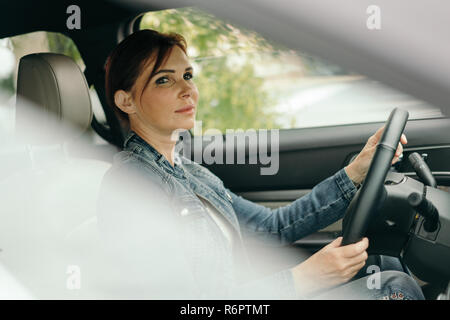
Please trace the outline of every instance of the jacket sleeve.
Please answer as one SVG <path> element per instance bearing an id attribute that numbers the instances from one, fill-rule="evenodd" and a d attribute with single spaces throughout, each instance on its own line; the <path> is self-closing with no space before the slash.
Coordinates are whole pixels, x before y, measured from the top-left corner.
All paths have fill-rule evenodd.
<path id="1" fill-rule="evenodd" d="M 292 243 L 329 225 L 342 218 L 350 202 L 356 193 L 357 189 L 346 173 L 344 169 L 340 169 L 337 173 L 321 182 L 312 189 L 311 192 L 288 205 L 275 209 L 271 209 L 247 200 L 227 190 L 231 195 L 233 202 L 233 206 L 239 221 L 241 229 L 244 235 L 251 236 L 264 240 L 269 240 L 276 245 Z"/>

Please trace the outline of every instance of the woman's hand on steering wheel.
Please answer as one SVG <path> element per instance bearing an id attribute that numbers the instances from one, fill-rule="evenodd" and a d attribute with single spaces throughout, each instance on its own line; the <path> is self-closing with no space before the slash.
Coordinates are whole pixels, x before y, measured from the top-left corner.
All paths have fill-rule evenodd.
<path id="1" fill-rule="evenodd" d="M 341 246 L 343 237 L 339 237 L 303 262 L 292 269 L 291 269 L 295 282 L 297 290 L 300 294 L 309 294 L 344 283 L 352 279 L 365 264 L 368 257 L 367 250 L 369 243 L 368 239 L 364 238 L 359 242 L 345 246 Z"/>
<path id="2" fill-rule="evenodd" d="M 384 130 L 385 126 L 380 128 L 369 138 L 364 147 L 355 159 L 349 165 L 344 168 L 349 178 L 356 184 L 360 184 L 364 180 L 366 176 L 376 149 L 376 147 L 381 137 Z M 399 144 L 393 159 L 392 160 L 392 164 L 395 164 L 398 160 L 403 151 L 403 145 L 407 144 L 406 136 L 402 134 Z"/>

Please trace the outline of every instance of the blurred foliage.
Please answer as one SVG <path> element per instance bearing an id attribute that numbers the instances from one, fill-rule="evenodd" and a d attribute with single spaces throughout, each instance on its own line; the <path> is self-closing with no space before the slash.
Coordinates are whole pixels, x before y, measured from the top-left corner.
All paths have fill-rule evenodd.
<path id="1" fill-rule="evenodd" d="M 47 32 L 48 48 L 50 53 L 51 52 L 63 54 L 70 57 L 79 64 L 82 60 L 79 52 L 76 46 L 72 40 L 63 34 L 51 32 Z"/>
<path id="2" fill-rule="evenodd" d="M 188 53 L 194 64 L 194 80 L 200 92 L 197 119 L 202 121 L 203 130 L 210 128 L 220 129 L 224 134 L 226 129 L 237 129 L 262 128 L 267 129 L 280 127 L 276 122 L 276 111 L 272 109 L 275 104 L 272 97 L 263 89 L 264 79 L 255 74 L 254 66 L 250 58 L 252 53 L 264 51 L 272 51 L 276 57 L 279 47 L 253 32 L 238 28 L 207 13 L 189 8 L 184 8 L 146 13 L 142 19 L 140 29 L 152 29 L 166 33 L 175 32 L 184 36 L 188 44 Z"/>
<path id="3" fill-rule="evenodd" d="M 236 53 L 253 52 L 258 50 L 271 51 L 281 48 L 258 34 L 252 31 L 241 28 L 240 29 L 206 12 L 191 8 L 181 8 L 161 11 L 149 12 L 142 17 L 140 28 L 143 29 L 148 28 L 163 32 L 174 32 L 182 34 L 187 40 L 189 47 L 194 48 L 196 52 L 195 54 L 190 54 L 190 58 L 195 58 L 211 56 L 214 57 Z"/>
<path id="4" fill-rule="evenodd" d="M 16 90 L 15 87 L 13 74 L 12 74 L 6 78 L 4 78 L 0 79 L 0 88 L 1 92 L 0 93 L 2 94 L 0 97 L 8 97 L 14 94 Z"/>
<path id="5" fill-rule="evenodd" d="M 198 114 L 198 120 L 203 121 L 202 125 L 204 130 L 210 128 L 217 128 L 223 132 L 227 129 L 271 128 L 278 127 L 275 121 L 276 112 L 270 108 L 271 100 L 266 92 L 262 88 L 264 80 L 255 76 L 253 67 L 250 63 L 246 63 L 238 70 L 235 69 L 231 70 L 226 65 L 227 59 L 223 57 L 218 59 L 203 61 L 201 75 L 197 77 L 196 83 L 199 88 L 200 94 L 200 100 Z"/>

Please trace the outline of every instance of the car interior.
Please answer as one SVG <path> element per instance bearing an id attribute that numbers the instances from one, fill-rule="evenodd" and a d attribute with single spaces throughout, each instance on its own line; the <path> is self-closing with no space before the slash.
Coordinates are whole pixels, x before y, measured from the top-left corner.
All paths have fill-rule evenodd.
<path id="1" fill-rule="evenodd" d="M 87 262 L 97 256 L 96 203 L 102 178 L 111 165 L 115 154 L 121 150 L 127 130 L 106 103 L 104 88 L 104 65 L 106 57 L 118 42 L 136 30 L 144 13 L 171 8 L 173 4 L 154 1 L 127 2 L 123 1 L 78 1 L 83 13 L 81 30 L 68 30 L 66 24 L 68 1 L 19 1 L 4 3 L 0 21 L 0 39 L 38 31 L 59 32 L 73 39 L 86 67 L 83 72 L 72 58 L 59 53 L 37 52 L 21 57 L 18 67 L 15 112 L 15 144 L 0 149 L 2 164 L 0 171 L 0 197 L 3 208 L 0 226 L 0 264 L 29 291 L 31 296 L 39 298 L 58 297 L 73 298 L 97 296 L 95 290 L 86 295 L 65 289 L 66 273 L 58 271 L 79 255 Z M 393 106 L 389 120 L 366 123 L 285 129 L 279 131 L 279 169 L 276 175 L 260 175 L 262 164 L 203 164 L 220 178 L 229 189 L 247 199 L 271 208 L 286 205 L 306 194 L 317 184 L 351 162 L 374 132 L 386 122 L 388 128 L 383 145 L 387 146 L 373 162 L 368 176 L 348 210 L 345 219 L 282 248 L 268 248 L 259 243 L 249 243 L 249 252 L 254 266 L 262 276 L 297 264 L 341 235 L 351 243 L 365 235 L 371 239 L 369 254 L 384 254 L 401 257 L 420 284 L 427 299 L 450 299 L 450 119 L 443 113 L 441 117 L 408 120 L 408 113 Z M 401 160 L 392 167 L 389 162 L 403 131 L 408 138 Z M 94 111 L 90 88 L 95 88 L 106 120 L 101 122 Z M 269 252 L 277 258 L 273 263 L 266 264 L 262 258 Z M 96 135 L 103 143 L 86 143 L 86 137 Z M 73 252 L 64 251 L 64 246 L 71 246 Z M 225 148 L 223 153 L 234 152 Z"/>

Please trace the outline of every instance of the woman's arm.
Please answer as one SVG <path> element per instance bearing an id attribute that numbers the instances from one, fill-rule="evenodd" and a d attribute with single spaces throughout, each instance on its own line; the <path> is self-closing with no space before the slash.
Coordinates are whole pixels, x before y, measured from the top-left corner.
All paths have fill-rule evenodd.
<path id="1" fill-rule="evenodd" d="M 279 244 L 288 244 L 325 227 L 342 218 L 351 200 L 355 194 L 357 189 L 346 173 L 344 169 L 340 169 L 337 173 L 318 184 L 312 189 L 310 193 L 298 199 L 289 205 L 275 209 L 271 209 L 247 200 L 235 194 L 228 190 L 233 200 L 233 207 L 236 213 L 242 229 L 243 233 L 252 236 L 262 239 L 272 240 Z"/>
<path id="2" fill-rule="evenodd" d="M 369 138 L 366 144 L 353 162 L 330 177 L 315 186 L 309 194 L 295 201 L 289 205 L 273 210 L 246 200 L 228 191 L 232 196 L 234 209 L 237 215 L 243 232 L 255 235 L 259 238 L 275 240 L 279 244 L 291 243 L 305 236 L 323 228 L 340 219 L 344 214 L 346 209 L 357 190 L 354 184 L 360 184 L 365 178 L 378 143 L 384 130 L 384 125 Z M 391 164 L 397 162 L 403 150 L 402 144 L 407 144 L 406 136 L 402 134 L 399 144 Z"/>

